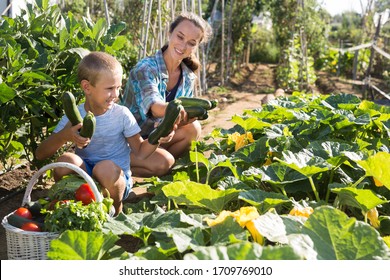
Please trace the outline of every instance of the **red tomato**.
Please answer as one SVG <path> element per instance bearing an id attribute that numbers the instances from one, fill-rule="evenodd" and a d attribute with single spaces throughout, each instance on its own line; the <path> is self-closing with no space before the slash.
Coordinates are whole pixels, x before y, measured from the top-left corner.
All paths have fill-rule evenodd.
<path id="1" fill-rule="evenodd" d="M 15 214 L 21 217 L 29 219 L 32 219 L 32 215 L 30 211 L 28 211 L 30 210 L 24 207 L 19 207 L 15 212 Z"/>
<path id="2" fill-rule="evenodd" d="M 31 231 L 40 232 L 41 230 L 41 229 L 36 223 L 32 222 L 28 222 L 24 224 L 23 224 L 21 228 L 22 230 L 27 231 Z"/>
<path id="3" fill-rule="evenodd" d="M 78 201 L 82 201 L 83 205 L 87 205 L 93 201 L 96 201 L 95 196 L 90 186 L 86 183 L 84 183 L 76 190 L 75 195 L 75 199 Z"/>

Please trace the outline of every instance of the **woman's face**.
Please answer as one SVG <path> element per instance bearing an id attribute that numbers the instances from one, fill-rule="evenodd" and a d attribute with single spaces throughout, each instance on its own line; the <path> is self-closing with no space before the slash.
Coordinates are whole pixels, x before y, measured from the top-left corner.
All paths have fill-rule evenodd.
<path id="1" fill-rule="evenodd" d="M 195 52 L 201 41 L 203 34 L 202 30 L 189 20 L 184 20 L 179 23 L 170 35 L 169 39 L 168 50 L 172 58 L 176 58 L 178 60 L 182 60 L 188 57 Z"/>

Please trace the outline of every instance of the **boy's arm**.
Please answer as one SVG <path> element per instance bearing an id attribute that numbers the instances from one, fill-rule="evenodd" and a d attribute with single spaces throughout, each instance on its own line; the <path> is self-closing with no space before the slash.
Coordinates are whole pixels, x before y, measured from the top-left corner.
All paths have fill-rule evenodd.
<path id="1" fill-rule="evenodd" d="M 73 142 L 80 146 L 84 146 L 80 143 L 87 142 L 85 139 L 89 140 L 78 135 L 78 131 L 82 125 L 81 123 L 72 127 L 69 122 L 62 130 L 57 133 L 54 133 L 51 135 L 40 144 L 35 152 L 36 159 L 41 160 L 48 158 L 54 155 L 65 143 L 69 142 Z"/>
<path id="2" fill-rule="evenodd" d="M 127 140 L 130 146 L 131 150 L 131 152 L 135 154 L 139 159 L 145 159 L 151 155 L 158 147 L 160 143 L 167 143 L 171 141 L 173 137 L 174 133 L 174 131 L 172 131 L 168 136 L 160 138 L 159 143 L 155 145 L 150 144 L 148 140 L 144 140 L 139 133 L 131 137 L 128 137 Z"/>

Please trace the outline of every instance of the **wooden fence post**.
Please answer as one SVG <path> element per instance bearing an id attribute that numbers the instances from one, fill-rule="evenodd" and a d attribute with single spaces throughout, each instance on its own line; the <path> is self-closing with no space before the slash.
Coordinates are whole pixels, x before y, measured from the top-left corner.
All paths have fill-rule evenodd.
<path id="1" fill-rule="evenodd" d="M 342 52 L 343 40 L 340 39 L 339 42 L 339 46 L 338 61 L 337 72 L 337 76 L 340 76 L 341 68 L 341 56 Z"/>
<path id="2" fill-rule="evenodd" d="M 381 19 L 382 15 L 380 13 L 377 26 L 373 41 L 371 49 L 371 51 L 369 63 L 365 76 L 364 81 L 364 86 L 363 99 L 367 99 L 368 90 L 369 86 L 369 82 L 371 70 L 373 62 L 375 52 L 375 48 L 374 47 L 376 46 L 378 35 L 379 37 L 381 23 Z"/>
<path id="3" fill-rule="evenodd" d="M 224 24 L 225 10 L 224 12 L 225 6 L 225 1 L 223 0 L 221 2 L 221 12 L 222 16 L 221 25 L 221 85 L 224 86 L 225 79 L 224 74 L 225 60 L 224 39 L 224 35 L 225 31 Z"/>
<path id="4" fill-rule="evenodd" d="M 354 58 L 353 63 L 353 67 L 352 80 L 356 80 L 357 78 L 357 70 L 358 62 L 359 50 L 355 50 Z"/>
<path id="5" fill-rule="evenodd" d="M 106 0 L 104 0 L 105 15 L 108 28 L 110 27 L 110 22 L 108 9 L 108 5 Z"/>

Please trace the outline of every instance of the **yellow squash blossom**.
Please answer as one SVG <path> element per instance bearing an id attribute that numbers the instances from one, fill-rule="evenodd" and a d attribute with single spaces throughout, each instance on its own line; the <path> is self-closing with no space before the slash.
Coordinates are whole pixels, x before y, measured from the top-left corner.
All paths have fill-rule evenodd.
<path id="1" fill-rule="evenodd" d="M 260 234 L 259 230 L 258 230 L 254 221 L 251 221 L 246 224 L 246 227 L 251 234 L 254 241 L 259 244 L 262 245 L 264 245 L 264 241 L 265 241 L 264 237 Z"/>
<path id="2" fill-rule="evenodd" d="M 367 217 L 369 220 L 371 225 L 375 228 L 379 228 L 380 224 L 378 217 L 379 215 L 377 210 L 375 206 L 374 208 L 370 209 L 367 213 Z"/>
<path id="3" fill-rule="evenodd" d="M 247 223 L 259 217 L 260 216 L 256 208 L 252 206 L 248 206 L 250 207 L 242 207 L 238 210 L 233 213 L 236 220 L 241 227 L 245 227 Z"/>
<path id="4" fill-rule="evenodd" d="M 218 216 L 216 219 L 205 218 L 205 220 L 209 227 L 210 226 L 214 226 L 223 222 L 227 217 L 232 216 L 232 212 L 230 211 L 223 210 Z"/>
<path id="5" fill-rule="evenodd" d="M 250 143 L 253 143 L 254 141 L 253 136 L 251 132 L 246 132 L 245 134 L 241 134 L 237 132 L 233 132 L 235 133 L 228 135 L 228 143 L 235 143 L 235 151 L 236 151 L 242 147 Z"/>
<path id="6" fill-rule="evenodd" d="M 263 166 L 267 166 L 271 164 L 272 164 L 273 152 L 269 151 L 267 154 L 266 160 L 265 161 L 263 165 Z"/>
<path id="7" fill-rule="evenodd" d="M 236 132 L 232 133 L 234 134 L 229 134 L 228 137 L 228 144 L 235 143 L 240 136 L 240 133 Z"/>
<path id="8" fill-rule="evenodd" d="M 300 216 L 308 218 L 314 211 L 312 207 L 308 206 L 304 207 L 298 204 L 296 204 L 290 212 L 289 215 L 296 216 Z"/>
<path id="9" fill-rule="evenodd" d="M 209 226 L 214 226 L 218 224 L 223 222 L 226 218 L 230 216 L 234 218 L 238 224 L 242 227 L 246 227 L 251 234 L 254 241 L 262 245 L 264 244 L 264 238 L 259 232 L 255 225 L 254 220 L 260 216 L 255 207 L 242 207 L 238 210 L 233 212 L 224 210 L 214 220 L 207 218 L 205 220 Z"/>
<path id="10" fill-rule="evenodd" d="M 381 182 L 377 179 L 374 177 L 373 176 L 375 186 L 379 187 L 383 187 L 384 186 L 382 182 Z"/>

